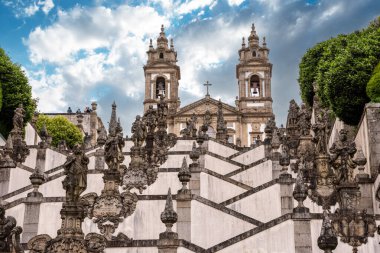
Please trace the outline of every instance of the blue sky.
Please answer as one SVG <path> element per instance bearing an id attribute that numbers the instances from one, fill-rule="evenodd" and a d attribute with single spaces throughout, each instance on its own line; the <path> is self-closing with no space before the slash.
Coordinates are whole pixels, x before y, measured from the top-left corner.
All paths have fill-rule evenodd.
<path id="1" fill-rule="evenodd" d="M 23 66 L 33 88 L 33 96 L 39 98 L 39 111 L 44 112 L 66 112 L 68 105 L 74 110 L 88 106 L 95 100 L 99 103 L 98 112 L 107 125 L 111 109 L 111 104 L 115 100 L 118 105 L 118 111 L 126 133 L 128 134 L 134 115 L 142 113 L 143 106 L 144 82 L 143 68 L 150 37 L 155 41 L 160 29 L 160 24 L 165 24 L 167 37 L 173 38 L 181 69 L 180 91 L 181 105 L 185 105 L 203 97 L 205 92 L 202 84 L 208 79 L 213 85 L 210 90 L 211 95 L 233 105 L 237 91 L 237 81 L 235 77 L 235 66 L 238 61 L 238 51 L 241 46 L 241 37 L 249 35 L 252 22 L 256 24 L 256 29 L 260 37 L 266 36 L 273 68 L 272 81 L 273 106 L 278 124 L 285 123 L 289 101 L 293 98 L 300 102 L 298 83 L 298 64 L 305 51 L 316 43 L 327 39 L 341 33 L 348 33 L 366 27 L 371 20 L 380 15 L 380 1 L 376 0 L 198 0 L 147 0 L 143 1 L 99 0 L 73 1 L 67 0 L 0 0 L 0 45 L 10 56 L 13 60 Z"/>

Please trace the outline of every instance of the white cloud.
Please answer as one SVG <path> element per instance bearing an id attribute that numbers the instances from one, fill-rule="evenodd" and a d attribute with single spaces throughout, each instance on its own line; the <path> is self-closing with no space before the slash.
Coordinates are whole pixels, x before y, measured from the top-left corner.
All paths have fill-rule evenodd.
<path id="1" fill-rule="evenodd" d="M 206 6 L 210 6 L 214 4 L 215 0 L 189 0 L 191 1 L 186 1 L 186 2 L 180 5 L 177 11 L 178 14 L 185 14 L 190 13 L 195 10 L 206 7 Z"/>
<path id="2" fill-rule="evenodd" d="M 28 17 L 32 16 L 39 10 L 39 6 L 36 5 L 36 3 L 32 3 L 32 4 L 24 9 L 24 13 L 26 17 Z"/>
<path id="3" fill-rule="evenodd" d="M 30 52 L 30 59 L 35 63 L 39 63 L 45 61 L 57 64 L 67 64 L 67 62 L 74 59 L 75 54 L 81 51 L 92 51 L 98 48 L 109 48 L 122 37 L 130 34 L 141 39 L 148 35 L 156 34 L 159 28 L 160 24 L 168 24 L 167 19 L 161 16 L 151 7 L 132 7 L 124 5 L 116 9 L 112 9 L 104 7 L 84 8 L 78 6 L 68 12 L 62 11 L 58 11 L 58 21 L 52 25 L 44 29 L 37 27 L 29 36 L 25 43 L 28 47 Z"/>
<path id="4" fill-rule="evenodd" d="M 228 4 L 231 6 L 235 5 L 238 6 L 246 0 L 228 0 Z"/>
<path id="5" fill-rule="evenodd" d="M 89 8 L 76 6 L 69 11 L 59 11 L 57 22 L 45 28 L 37 27 L 24 42 L 28 47 L 31 61 L 38 66 L 46 64 L 56 67 L 52 75 L 45 72 L 29 72 L 35 96 L 40 98 L 39 109 L 43 111 L 65 111 L 68 105 L 65 101 L 70 101 L 71 105 L 78 106 L 88 103 L 89 99 L 103 100 L 111 91 L 112 97 L 122 94 L 131 99 L 138 99 L 144 91 L 140 88 L 144 78 L 142 67 L 145 61 L 150 36 L 155 38 L 159 33 L 161 24 L 168 25 L 168 18 L 159 15 L 153 8 L 145 6 L 132 7 L 123 5 L 113 9 L 100 6 Z M 53 98 L 57 97 L 57 103 L 52 107 Z M 50 92 L 52 97 L 48 97 Z"/>
<path id="6" fill-rule="evenodd" d="M 53 0 L 47 0 L 43 1 L 39 1 L 38 3 L 41 7 L 42 11 L 47 15 L 50 11 L 50 10 L 54 8 L 55 5 L 54 4 Z"/>
<path id="7" fill-rule="evenodd" d="M 178 38 L 176 43 L 177 45 L 179 61 L 181 68 L 182 76 L 180 88 L 185 91 L 195 96 L 199 97 L 204 93 L 202 83 L 207 80 L 200 80 L 199 73 L 211 71 L 220 67 L 227 61 L 236 60 L 237 64 L 237 57 L 235 57 L 239 49 L 241 35 L 249 34 L 249 27 L 244 24 L 240 25 L 234 25 L 224 18 L 218 18 L 213 20 L 203 21 L 202 30 L 199 25 L 192 26 Z M 210 76 L 211 79 L 216 77 Z"/>

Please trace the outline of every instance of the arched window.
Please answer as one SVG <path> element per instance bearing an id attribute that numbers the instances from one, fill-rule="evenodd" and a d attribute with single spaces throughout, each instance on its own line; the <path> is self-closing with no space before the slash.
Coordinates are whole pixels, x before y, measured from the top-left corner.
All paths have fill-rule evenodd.
<path id="1" fill-rule="evenodd" d="M 256 51 L 254 51 L 256 50 L 252 51 L 252 57 L 256 57 L 257 55 Z"/>
<path id="2" fill-rule="evenodd" d="M 252 75 L 250 79 L 250 96 L 253 97 L 258 97 L 260 94 L 260 80 L 259 76 L 255 75 Z"/>
<path id="3" fill-rule="evenodd" d="M 158 77 L 156 80 L 156 98 L 158 98 L 161 96 L 159 95 L 165 96 L 166 92 L 165 85 L 165 78 L 162 77 Z"/>
<path id="4" fill-rule="evenodd" d="M 162 59 L 164 58 L 164 54 L 162 52 L 159 54 L 159 58 Z"/>

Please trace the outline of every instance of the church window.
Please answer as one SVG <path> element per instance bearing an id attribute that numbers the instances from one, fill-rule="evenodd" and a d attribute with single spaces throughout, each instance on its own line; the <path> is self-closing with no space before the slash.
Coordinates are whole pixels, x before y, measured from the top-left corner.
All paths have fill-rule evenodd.
<path id="1" fill-rule="evenodd" d="M 166 91 L 165 86 L 165 78 L 161 77 L 158 77 L 156 81 L 156 98 L 158 98 L 162 95 L 163 96 L 165 96 Z"/>
<path id="2" fill-rule="evenodd" d="M 162 52 L 159 54 L 159 58 L 162 59 L 164 58 L 164 54 Z"/>
<path id="3" fill-rule="evenodd" d="M 256 57 L 257 55 L 256 51 L 254 51 L 256 50 L 252 51 L 252 57 Z"/>
<path id="4" fill-rule="evenodd" d="M 257 75 L 253 75 L 252 77 L 251 75 L 250 82 L 250 96 L 253 97 L 258 97 L 260 93 L 260 79 Z"/>

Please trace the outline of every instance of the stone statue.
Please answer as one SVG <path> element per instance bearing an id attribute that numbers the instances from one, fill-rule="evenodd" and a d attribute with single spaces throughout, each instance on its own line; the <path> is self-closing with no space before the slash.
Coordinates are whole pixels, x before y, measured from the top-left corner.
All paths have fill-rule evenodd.
<path id="1" fill-rule="evenodd" d="M 89 159 L 85 155 L 83 151 L 78 144 L 73 147 L 73 154 L 69 155 L 67 160 L 63 166 L 66 177 L 62 183 L 63 187 L 66 191 L 66 202 L 77 202 L 82 192 L 83 193 L 87 186 L 87 176 Z"/>
<path id="2" fill-rule="evenodd" d="M 20 253 L 24 252 L 20 244 L 20 235 L 22 232 L 22 228 L 18 226 L 16 227 L 17 222 L 16 222 L 15 218 L 11 216 L 5 217 L 5 209 L 4 207 L 0 205 L 0 252 L 8 253 Z"/>
<path id="3" fill-rule="evenodd" d="M 134 143 L 135 147 L 141 147 L 143 144 L 147 136 L 147 131 L 145 123 L 142 121 L 140 116 L 138 115 L 137 114 L 135 122 L 132 125 L 132 130 L 131 128 L 132 136 L 132 140 Z"/>
<path id="4" fill-rule="evenodd" d="M 302 104 L 300 109 L 298 112 L 298 119 L 297 126 L 299 127 L 301 136 L 308 136 L 310 135 L 311 119 L 311 112 L 309 108 L 304 104 Z"/>
<path id="5" fill-rule="evenodd" d="M 15 109 L 13 119 L 13 124 L 14 130 L 22 131 L 21 130 L 23 129 L 24 125 L 25 109 L 24 111 L 23 106 L 21 103 L 18 108 Z"/>
<path id="6" fill-rule="evenodd" d="M 157 115 L 156 111 L 153 107 L 153 105 L 149 105 L 149 107 L 147 111 L 145 112 L 144 117 L 143 117 L 146 124 L 148 133 L 153 133 L 156 127 L 157 123 Z"/>
<path id="7" fill-rule="evenodd" d="M 339 131 L 339 137 L 338 141 L 334 142 L 330 149 L 331 154 L 330 158 L 333 168 L 334 166 L 336 176 L 338 183 L 344 182 L 345 183 L 350 183 L 354 182 L 353 171 L 356 166 L 352 159 L 355 154 L 357 150 L 355 144 L 355 142 L 347 140 L 347 131 L 343 129 Z"/>

